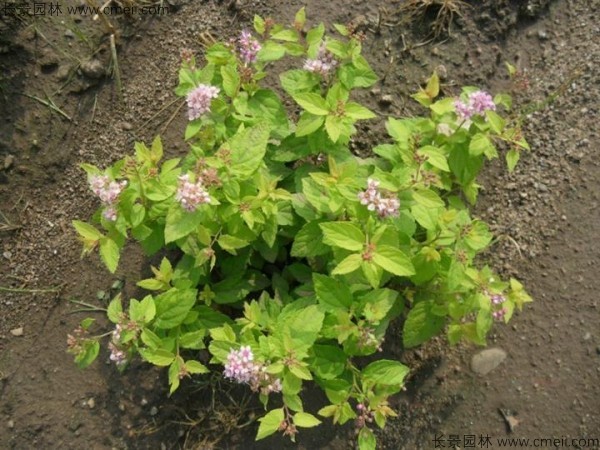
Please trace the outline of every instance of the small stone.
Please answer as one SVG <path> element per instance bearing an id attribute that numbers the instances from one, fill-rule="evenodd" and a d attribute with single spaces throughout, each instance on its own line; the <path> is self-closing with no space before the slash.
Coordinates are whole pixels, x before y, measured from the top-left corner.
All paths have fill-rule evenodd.
<path id="1" fill-rule="evenodd" d="M 133 129 L 133 125 L 129 122 L 125 121 L 121 123 L 121 125 L 122 129 L 128 131 Z"/>
<path id="2" fill-rule="evenodd" d="M 73 39 L 74 37 L 75 39 L 75 35 L 73 31 L 69 29 L 67 29 L 66 31 L 65 29 L 64 35 L 65 37 Z"/>
<path id="3" fill-rule="evenodd" d="M 57 70 L 55 74 L 55 76 L 59 81 L 63 81 L 67 80 L 70 74 L 71 68 L 68 64 L 61 64 Z"/>
<path id="4" fill-rule="evenodd" d="M 499 348 L 489 348 L 491 349 L 486 349 L 479 352 L 472 357 L 471 364 L 471 370 L 480 375 L 485 375 L 493 370 L 506 359 L 507 353 L 503 350 Z"/>
<path id="5" fill-rule="evenodd" d="M 151 416 L 156 416 L 158 413 L 158 408 L 156 406 L 152 406 L 149 413 L 150 413 Z"/>
<path id="6" fill-rule="evenodd" d="M 90 78 L 95 79 L 100 79 L 106 75 L 106 71 L 104 66 L 99 60 L 95 59 L 91 59 L 86 61 L 81 64 L 81 70 L 84 75 Z"/>
<path id="7" fill-rule="evenodd" d="M 7 422 L 7 426 L 9 429 L 13 429 L 14 427 L 14 421 L 12 420 L 8 420 Z"/>
<path id="8" fill-rule="evenodd" d="M 592 336 L 590 332 L 586 332 L 583 337 L 583 340 L 586 341 L 590 340 Z"/>
<path id="9" fill-rule="evenodd" d="M 385 106 L 389 106 L 393 103 L 393 99 L 392 95 L 388 94 L 381 96 L 378 102 L 380 105 Z"/>
<path id="10" fill-rule="evenodd" d="M 546 40 L 548 39 L 548 35 L 546 31 L 544 30 L 538 30 L 538 31 L 537 35 L 540 40 Z"/>
<path id="11" fill-rule="evenodd" d="M 4 159 L 3 166 L 4 170 L 9 170 L 14 164 L 15 158 L 14 156 L 9 154 L 10 155 L 6 155 Z"/>
<path id="12" fill-rule="evenodd" d="M 95 400 L 92 396 L 87 402 L 87 406 L 91 409 L 94 409 L 95 407 Z"/>
<path id="13" fill-rule="evenodd" d="M 140 403 L 142 406 L 146 406 L 148 404 L 148 400 L 146 398 L 142 398 Z"/>
<path id="14" fill-rule="evenodd" d="M 20 327 L 10 330 L 10 333 L 14 336 L 18 337 L 23 336 L 24 332 L 24 331 L 23 327 Z"/>
<path id="15" fill-rule="evenodd" d="M 4 251 L 2 255 L 5 259 L 10 260 L 12 257 L 12 253 L 9 251 Z"/>

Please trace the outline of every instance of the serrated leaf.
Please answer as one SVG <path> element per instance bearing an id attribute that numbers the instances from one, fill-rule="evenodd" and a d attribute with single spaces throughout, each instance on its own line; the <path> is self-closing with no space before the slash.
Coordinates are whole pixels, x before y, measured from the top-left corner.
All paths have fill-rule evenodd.
<path id="1" fill-rule="evenodd" d="M 158 349 L 154 350 L 150 349 L 142 349 L 144 348 L 138 350 L 143 359 L 150 363 L 160 367 L 169 366 L 175 359 L 175 354 L 164 349 Z"/>
<path id="2" fill-rule="evenodd" d="M 319 225 L 323 231 L 324 237 L 323 242 L 328 245 L 354 251 L 358 251 L 362 250 L 365 243 L 366 238 L 363 232 L 354 224 L 347 222 L 329 222 L 319 224 Z"/>
<path id="3" fill-rule="evenodd" d="M 343 260 L 332 270 L 331 275 L 340 275 L 350 273 L 356 270 L 360 267 L 362 260 L 362 256 L 359 254 L 351 254 Z"/>
<path id="4" fill-rule="evenodd" d="M 259 440 L 273 434 L 278 431 L 280 426 L 284 419 L 284 412 L 283 408 L 273 410 L 269 411 L 266 415 L 258 419 L 260 423 L 257 434 L 255 439 Z"/>
<path id="5" fill-rule="evenodd" d="M 173 328 L 181 324 L 184 320 L 189 312 L 196 302 L 197 291 L 194 289 L 188 289 L 184 290 L 173 288 L 166 292 L 157 296 L 155 299 L 156 310 L 155 327 L 161 329 L 168 329 Z"/>
<path id="6" fill-rule="evenodd" d="M 506 160 L 509 171 L 510 172 L 512 172 L 516 166 L 519 160 L 520 156 L 520 152 L 514 149 L 510 149 L 506 154 Z"/>
<path id="7" fill-rule="evenodd" d="M 297 93 L 292 95 L 293 99 L 305 110 L 310 113 L 319 116 L 326 116 L 329 112 L 329 106 L 324 98 L 317 94 L 313 93 L 303 92 L 305 93 Z"/>
<path id="8" fill-rule="evenodd" d="M 323 233 L 317 221 L 312 221 L 306 223 L 295 236 L 291 251 L 291 255 L 295 257 L 312 257 L 322 255 L 327 253 L 331 250 L 329 247 L 323 244 Z"/>
<path id="9" fill-rule="evenodd" d="M 118 245 L 111 239 L 107 237 L 103 237 L 100 241 L 100 254 L 103 261 L 106 266 L 111 273 L 115 273 L 117 268 L 120 257 L 120 251 Z"/>
<path id="10" fill-rule="evenodd" d="M 344 115 L 350 118 L 355 120 L 366 119 L 370 119 L 376 117 L 376 114 L 367 108 L 357 103 L 353 102 L 348 102 L 344 107 Z"/>
<path id="11" fill-rule="evenodd" d="M 82 238 L 95 241 L 101 239 L 103 236 L 103 234 L 93 226 L 87 223 L 75 220 L 71 222 L 73 226 Z"/>
<path id="12" fill-rule="evenodd" d="M 184 210 L 178 203 L 170 208 L 166 216 L 166 223 L 164 233 L 165 243 L 173 242 L 192 233 L 198 227 L 202 214 L 201 210 L 191 212 Z"/>
<path id="13" fill-rule="evenodd" d="M 223 88 L 225 92 L 229 97 L 233 97 L 237 94 L 240 84 L 240 77 L 238 73 L 237 67 L 233 64 L 229 64 L 221 67 L 221 73 L 223 80 Z"/>
<path id="14" fill-rule="evenodd" d="M 298 137 L 309 135 L 317 130 L 322 126 L 325 121 L 325 116 L 318 116 L 311 114 L 307 112 L 303 112 L 296 126 L 296 130 L 295 135 Z"/>
<path id="15" fill-rule="evenodd" d="M 313 276 L 313 281 L 316 294 L 320 304 L 328 311 L 334 311 L 340 309 L 349 309 L 352 303 L 353 299 L 352 293 L 347 285 L 333 278 L 320 274 L 315 273 Z"/>
<path id="16" fill-rule="evenodd" d="M 295 426 L 303 428 L 310 428 L 318 425 L 322 422 L 311 414 L 304 412 L 297 412 L 293 417 L 293 422 Z"/>
<path id="17" fill-rule="evenodd" d="M 441 199 L 437 193 L 430 189 L 421 189 L 413 191 L 413 199 L 419 204 L 425 207 L 429 208 L 433 208 L 444 207 L 445 205 L 444 201 Z"/>
<path id="18" fill-rule="evenodd" d="M 207 367 L 206 367 L 198 361 L 193 360 L 189 360 L 185 362 L 185 368 L 188 373 L 193 374 L 200 374 L 209 373 L 209 371 Z"/>
<path id="19" fill-rule="evenodd" d="M 98 355 L 99 354 L 100 346 L 99 342 L 95 340 L 87 340 L 84 341 L 82 350 L 77 354 L 75 358 L 75 362 L 79 369 L 83 369 L 89 366 L 93 362 L 94 362 Z"/>
<path id="20" fill-rule="evenodd" d="M 404 346 L 408 348 L 417 346 L 434 336 L 442 329 L 445 321 L 443 317 L 436 316 L 431 312 L 433 305 L 433 301 L 422 301 L 415 304 L 409 312 L 403 327 L 403 340 Z"/>
<path id="21" fill-rule="evenodd" d="M 367 427 L 363 427 L 360 431 L 358 437 L 358 444 L 359 450 L 376 450 L 376 438 L 372 431 Z"/>
<path id="22" fill-rule="evenodd" d="M 403 384 L 404 378 L 409 374 L 409 368 L 397 361 L 382 359 L 371 363 L 361 371 L 363 380 L 379 385 L 396 386 L 400 386 Z"/>
<path id="23" fill-rule="evenodd" d="M 271 127 L 267 122 L 262 122 L 235 134 L 229 141 L 221 147 L 229 149 L 231 153 L 231 163 L 229 167 L 230 172 L 242 179 L 247 179 L 258 169 L 263 160 L 265 155 Z"/>
<path id="24" fill-rule="evenodd" d="M 107 316 L 110 321 L 115 324 L 120 322 L 122 317 L 122 308 L 121 295 L 122 294 L 118 293 L 109 304 L 107 310 Z"/>
<path id="25" fill-rule="evenodd" d="M 427 162 L 433 166 L 441 170 L 446 172 L 450 172 L 450 170 L 446 156 L 441 149 L 433 146 L 428 145 L 423 147 L 418 150 L 418 154 L 419 153 L 427 157 Z"/>
<path id="26" fill-rule="evenodd" d="M 402 276 L 412 276 L 415 272 L 410 258 L 397 248 L 384 245 L 378 246 L 373 254 L 373 262 L 385 270 L 395 275 Z"/>

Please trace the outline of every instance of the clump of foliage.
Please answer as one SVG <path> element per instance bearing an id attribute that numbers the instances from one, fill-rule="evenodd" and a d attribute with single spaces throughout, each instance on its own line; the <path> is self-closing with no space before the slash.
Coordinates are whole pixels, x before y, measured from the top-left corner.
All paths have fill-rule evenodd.
<path id="1" fill-rule="evenodd" d="M 106 312 L 116 328 L 108 335 L 111 360 L 122 370 L 135 355 L 154 365 L 167 367 L 172 393 L 185 377 L 223 369 L 223 376 L 258 392 L 267 412 L 259 421 L 257 440 L 279 431 L 293 438 L 299 428 L 314 427 L 325 417 L 340 425 L 354 419 L 361 449 L 375 448 L 374 425 L 381 427 L 394 415 L 387 398 L 401 390 L 409 369 L 398 361 L 377 357 L 389 326 L 395 319 L 403 322 L 402 339 L 404 347 L 415 347 L 444 331 L 452 344 L 464 339 L 483 345 L 494 321 L 508 322 L 516 308 L 531 300 L 517 280 L 502 281 L 489 267 L 477 268 L 473 259 L 491 243 L 492 236 L 485 222 L 471 217 L 467 205 L 476 201 L 479 186 L 475 180 L 485 160 L 498 157 L 497 143 L 502 142 L 510 170 L 527 144 L 510 116 L 511 98 L 465 87 L 460 98 L 439 98 L 439 80 L 435 74 L 414 98 L 426 108 L 424 116 L 387 120 L 388 142 L 373 147 L 373 157 L 359 158 L 348 149 L 358 121 L 374 119 L 377 115 L 352 99 L 352 90 L 372 86 L 378 79 L 361 52 L 361 41 L 344 26 L 336 26 L 341 37 L 326 37 L 323 23 L 306 31 L 303 8 L 290 28 L 255 16 L 255 37 L 246 30 L 235 42 L 217 43 L 206 50 L 206 64 L 200 68 L 191 54 L 185 54 L 176 93 L 187 98 L 189 122 L 184 133 L 190 151 L 182 158 L 164 160 L 159 137 L 149 146 L 137 142 L 134 156 L 128 156 L 104 170 L 84 164 L 92 189 L 103 203 L 91 223 L 73 221 L 87 254 L 97 249 L 108 270 L 115 273 L 123 246 L 133 237 L 149 256 L 167 249 L 178 258 L 163 258 L 153 277 L 139 281 L 138 286 L 151 292 L 140 300 L 114 297 Z M 93 321 L 87 318 L 69 341 L 79 367 L 88 366 L 99 354 L 99 339 L 88 334 Z M 297 58 L 296 68 L 279 74 L 280 87 L 298 105 L 291 115 L 276 92 L 262 84 L 272 63 L 286 57 Z M 302 399 L 303 386 L 310 381 L 324 390 L 329 402 L 318 411 L 306 412 Z M 208 367 L 198 360 L 198 350 L 207 348 L 212 358 Z"/>

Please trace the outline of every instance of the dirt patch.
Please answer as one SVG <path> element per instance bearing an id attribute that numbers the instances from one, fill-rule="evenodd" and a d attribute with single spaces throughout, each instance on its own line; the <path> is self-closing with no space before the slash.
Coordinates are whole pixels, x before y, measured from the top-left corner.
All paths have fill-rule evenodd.
<path id="1" fill-rule="evenodd" d="M 65 349 L 66 336 L 80 320 L 71 299 L 102 305 L 95 293 L 109 290 L 116 279 L 123 280 L 126 294 L 133 294 L 136 279 L 148 268 L 140 253 L 130 252 L 115 279 L 107 275 L 97 258 L 79 259 L 80 247 L 70 227 L 71 219 L 87 219 L 96 207 L 78 164 L 85 161 L 104 166 L 130 152 L 135 140 L 149 141 L 160 131 L 168 153 L 175 156 L 186 151 L 180 137 L 186 118 L 173 92 L 182 47 L 201 53 L 200 41 L 231 36 L 248 25 L 254 12 L 290 21 L 301 2 L 204 2 L 182 2 L 165 16 L 111 18 L 122 32 L 117 43 L 122 93 L 115 84 L 109 42 L 101 24 L 88 16 L 0 21 L 0 114 L 0 286 L 7 289 L 0 292 L 0 448 L 117 448 L 209 448 L 216 436 L 222 437 L 216 448 L 297 448 L 282 439 L 252 444 L 255 426 L 244 426 L 261 412 L 244 391 L 232 390 L 213 407 L 213 393 L 202 380 L 189 383 L 171 399 L 166 398 L 166 374 L 139 362 L 121 376 L 108 363 L 106 353 L 86 372 L 77 371 Z M 360 98 L 382 115 L 409 115 L 420 110 L 408 96 L 435 68 L 442 76 L 446 95 L 455 95 L 463 84 L 478 85 L 496 92 L 510 88 L 503 63 L 508 60 L 521 70 L 529 86 L 516 94 L 521 105 L 540 102 L 537 112 L 530 112 L 527 129 L 532 148 L 512 175 L 506 175 L 502 161 L 493 164 L 480 181 L 484 188 L 477 213 L 491 224 L 500 238 L 487 255 L 487 261 L 506 275 L 518 275 L 537 301 L 507 327 L 496 326 L 489 345 L 505 350 L 508 358 L 484 377 L 470 372 L 470 361 L 479 349 L 462 346 L 451 351 L 441 338 L 415 352 L 402 352 L 390 332 L 386 351 L 415 368 L 406 392 L 393 399 L 399 414 L 380 435 L 381 448 L 433 448 L 435 436 L 474 436 L 540 438 L 600 438 L 600 382 L 599 283 L 594 266 L 600 258 L 599 164 L 594 152 L 600 143 L 597 127 L 600 95 L 598 1 L 488 1 L 463 8 L 452 24 L 449 35 L 430 43 L 428 14 L 411 28 L 400 26 L 396 1 L 380 2 L 305 2 L 311 22 L 344 23 L 360 18 L 367 36 L 365 53 L 383 80 Z M 298 448 L 351 448 L 353 429 L 323 426 L 299 435 Z M 384 136 L 380 123 L 363 127 L 354 147 L 359 153 Z M 552 104 L 541 105 L 554 92 L 561 93 Z"/>

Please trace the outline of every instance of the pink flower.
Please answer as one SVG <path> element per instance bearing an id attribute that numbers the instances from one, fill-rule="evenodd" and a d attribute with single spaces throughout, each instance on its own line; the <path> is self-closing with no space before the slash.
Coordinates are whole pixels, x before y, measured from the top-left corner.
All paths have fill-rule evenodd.
<path id="1" fill-rule="evenodd" d="M 111 181 L 107 175 L 96 175 L 91 177 L 89 181 L 92 190 L 99 198 L 105 207 L 105 208 L 102 214 L 105 219 L 109 221 L 116 221 L 117 217 L 117 210 L 116 205 L 118 202 L 118 197 L 127 185 L 127 181 L 123 180 L 119 182 L 115 181 Z"/>
<path id="2" fill-rule="evenodd" d="M 361 204 L 367 206 L 368 211 L 376 211 L 381 219 L 390 216 L 397 216 L 399 213 L 400 201 L 395 197 L 383 197 L 378 188 L 380 183 L 378 181 L 371 179 L 367 179 L 367 185 L 368 185 L 366 190 L 358 193 L 358 197 Z"/>
<path id="3" fill-rule="evenodd" d="M 199 205 L 206 203 L 210 203 L 211 199 L 209 193 L 205 190 L 201 181 L 194 183 L 190 181 L 189 175 L 185 174 L 179 177 L 179 186 L 175 198 L 185 210 L 192 212 L 196 210 Z"/>
<path id="4" fill-rule="evenodd" d="M 249 346 L 242 346 L 239 350 L 231 349 L 228 355 L 224 370 L 224 376 L 233 380 L 241 384 L 248 384 L 252 390 L 261 392 L 262 394 L 267 395 L 272 392 L 280 392 L 282 388 L 281 380 L 273 375 L 267 372 L 267 365 L 255 362 L 253 352 Z"/>
<path id="5" fill-rule="evenodd" d="M 240 58 L 246 66 L 250 64 L 255 62 L 257 57 L 258 52 L 261 50 L 262 46 L 257 40 L 253 38 L 250 32 L 243 30 L 241 34 L 237 41 L 238 43 L 238 51 Z"/>
<path id="6" fill-rule="evenodd" d="M 194 89 L 188 94 L 186 99 L 188 106 L 188 115 L 190 121 L 198 118 L 210 110 L 212 99 L 217 98 L 220 91 L 220 89 L 216 87 L 202 84 Z"/>
<path id="7" fill-rule="evenodd" d="M 317 58 L 313 59 L 307 59 L 303 67 L 304 69 L 314 73 L 317 73 L 323 76 L 327 75 L 337 66 L 337 62 L 334 58 L 333 54 L 327 50 L 324 44 L 318 50 Z"/>
<path id="8" fill-rule="evenodd" d="M 468 120 L 474 115 L 483 115 L 486 110 L 496 111 L 496 107 L 490 94 L 483 91 L 476 91 L 469 95 L 467 104 L 463 102 L 459 99 L 455 100 L 454 104 L 457 116 L 462 121 Z"/>

